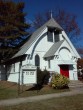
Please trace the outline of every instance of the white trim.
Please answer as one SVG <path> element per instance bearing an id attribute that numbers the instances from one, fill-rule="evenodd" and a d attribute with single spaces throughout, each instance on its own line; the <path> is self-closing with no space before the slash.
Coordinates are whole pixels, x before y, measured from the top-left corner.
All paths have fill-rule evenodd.
<path id="1" fill-rule="evenodd" d="M 73 51 L 77 57 L 77 58 L 81 58 L 77 51 L 70 40 L 65 32 L 66 31 L 62 31 L 62 35 L 66 38 L 65 39 L 70 46 Z"/>
<path id="2" fill-rule="evenodd" d="M 48 28 L 46 26 L 39 34 L 35 39 L 29 46 L 28 48 L 27 46 L 27 49 L 25 53 L 24 52 L 24 55 L 27 51 L 32 45 L 37 39 L 38 41 L 38 37 L 40 37 L 43 33 L 42 32 L 46 29 Z"/>
<path id="3" fill-rule="evenodd" d="M 77 63 L 70 60 L 58 60 L 59 64 L 58 62 L 58 65 L 62 64 L 65 65 L 65 64 L 70 65 L 76 64 Z"/>

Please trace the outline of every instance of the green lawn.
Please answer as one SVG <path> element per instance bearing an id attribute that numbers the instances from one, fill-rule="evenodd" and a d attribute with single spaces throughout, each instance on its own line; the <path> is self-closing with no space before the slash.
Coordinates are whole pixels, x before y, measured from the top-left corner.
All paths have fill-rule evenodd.
<path id="1" fill-rule="evenodd" d="M 83 110 L 83 94 L 81 95 L 70 96 L 64 97 L 56 98 L 48 100 L 41 101 L 29 103 L 17 105 L 15 106 L 4 107 L 0 107 L 0 110 Z"/>
<path id="2" fill-rule="evenodd" d="M 30 86 L 23 86 L 23 90 L 22 92 L 22 87 L 21 85 L 21 90 L 19 96 L 18 93 L 18 85 L 15 83 L 8 82 L 4 81 L 1 81 L 0 84 L 0 100 L 3 99 L 16 98 L 21 97 L 25 97 L 38 95 L 45 94 L 49 94 L 53 93 L 62 92 L 69 91 L 69 89 L 57 90 L 54 89 L 48 86 L 41 87 L 38 91 L 37 88 L 34 88 Z"/>

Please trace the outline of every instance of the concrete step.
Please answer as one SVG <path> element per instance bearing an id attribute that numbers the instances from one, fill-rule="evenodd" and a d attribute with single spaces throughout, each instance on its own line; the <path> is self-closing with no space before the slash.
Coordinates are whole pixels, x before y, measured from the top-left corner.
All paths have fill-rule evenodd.
<path id="1" fill-rule="evenodd" d="M 69 88 L 77 88 L 75 87 L 79 88 L 83 88 L 83 85 L 69 85 Z"/>
<path id="2" fill-rule="evenodd" d="M 69 88 L 75 88 L 76 87 L 78 88 L 81 87 L 79 88 L 83 87 L 83 82 L 82 82 L 78 80 L 76 81 L 70 81 L 69 86 Z"/>
<path id="3" fill-rule="evenodd" d="M 69 85 L 83 85 L 83 83 L 69 83 Z"/>

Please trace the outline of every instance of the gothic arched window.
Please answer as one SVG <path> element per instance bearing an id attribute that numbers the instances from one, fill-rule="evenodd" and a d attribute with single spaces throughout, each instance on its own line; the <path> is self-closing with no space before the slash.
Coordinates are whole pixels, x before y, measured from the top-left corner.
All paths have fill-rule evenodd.
<path id="1" fill-rule="evenodd" d="M 40 59 L 39 55 L 35 55 L 35 66 L 40 66 Z"/>

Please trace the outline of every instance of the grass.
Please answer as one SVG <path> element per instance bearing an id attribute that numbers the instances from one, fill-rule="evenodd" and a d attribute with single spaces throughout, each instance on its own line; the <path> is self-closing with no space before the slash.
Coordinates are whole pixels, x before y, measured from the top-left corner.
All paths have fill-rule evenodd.
<path id="1" fill-rule="evenodd" d="M 69 96 L 57 98 L 55 98 L 47 100 L 35 102 L 22 104 L 14 106 L 0 107 L 0 110 L 83 110 L 83 94 L 79 95 L 71 96 Z"/>
<path id="2" fill-rule="evenodd" d="M 8 99 L 12 98 L 25 97 L 32 96 L 45 94 L 49 94 L 53 93 L 62 92 L 69 91 L 69 89 L 57 90 L 50 88 L 52 87 L 46 86 L 38 88 L 38 91 L 36 86 L 36 88 L 35 88 L 31 86 L 23 86 L 23 89 L 21 85 L 21 90 L 18 96 L 18 85 L 15 83 L 10 82 L 6 81 L 0 81 L 0 100 L 3 99 Z"/>

